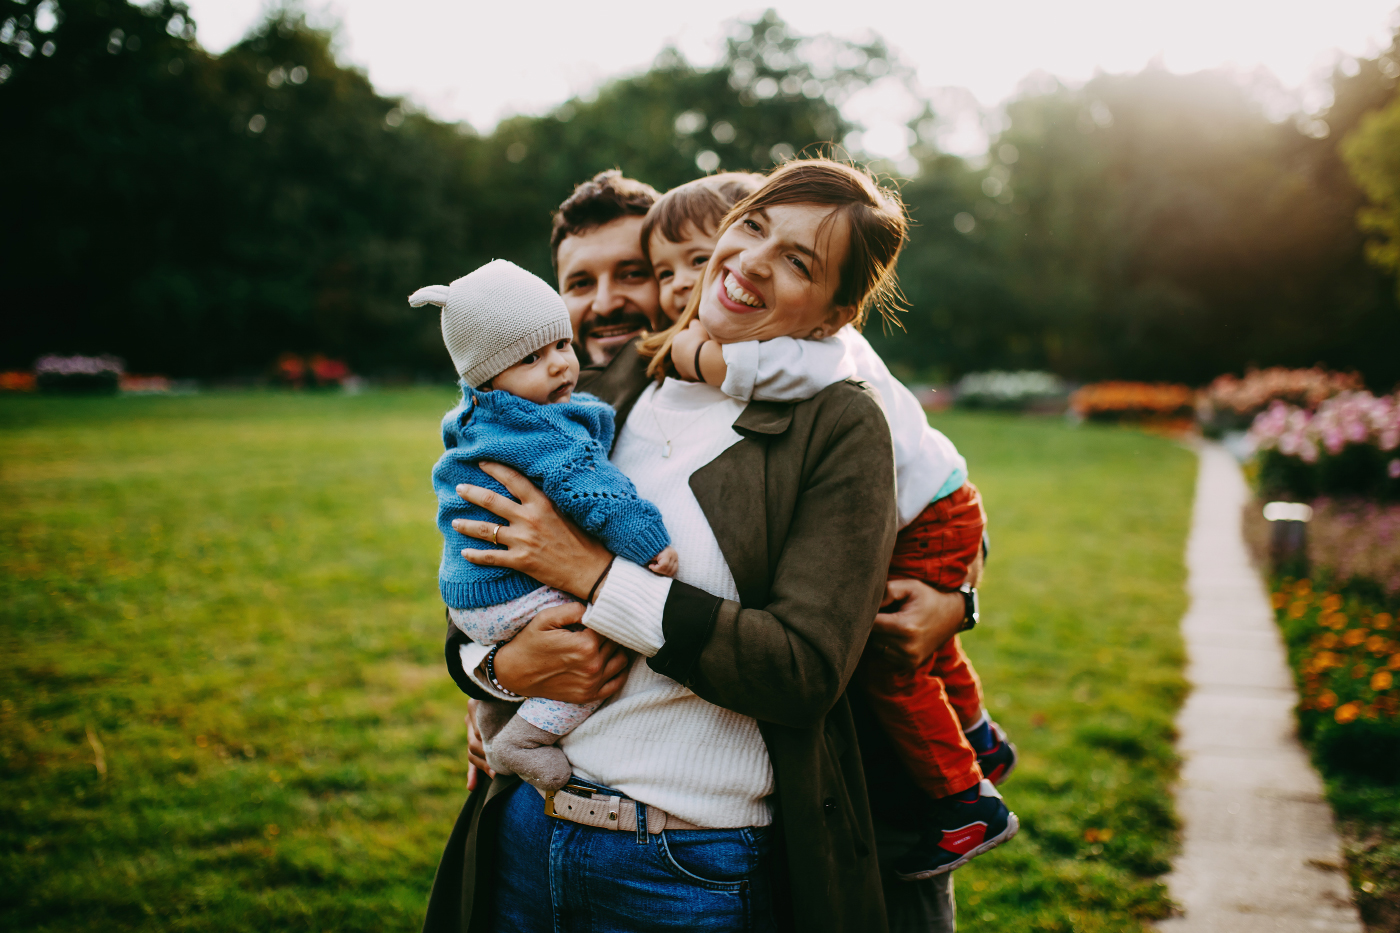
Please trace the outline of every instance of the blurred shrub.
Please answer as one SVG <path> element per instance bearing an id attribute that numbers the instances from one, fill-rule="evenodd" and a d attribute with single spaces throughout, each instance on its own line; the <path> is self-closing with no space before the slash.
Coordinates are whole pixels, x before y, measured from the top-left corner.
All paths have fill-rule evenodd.
<path id="1" fill-rule="evenodd" d="M 1364 598 L 1315 588 L 1309 579 L 1281 581 L 1272 597 L 1300 689 L 1298 714 L 1301 736 L 1313 744 L 1317 754 L 1337 766 L 1392 778 L 1400 767 L 1400 635 L 1392 614 Z"/>
<path id="2" fill-rule="evenodd" d="M 1195 393 L 1187 386 L 1174 384 L 1111 381 L 1087 385 L 1075 391 L 1070 397 L 1070 410 L 1082 419 L 1104 421 L 1143 420 L 1156 421 L 1181 418 L 1194 411 Z"/>
<path id="3" fill-rule="evenodd" d="M 1248 430 L 1257 415 L 1275 401 L 1283 401 L 1308 410 L 1315 410 L 1322 401 L 1340 393 L 1364 388 L 1360 375 L 1329 372 L 1321 368 L 1295 369 L 1274 367 L 1263 370 L 1251 369 L 1242 378 L 1229 374 L 1220 375 L 1198 394 L 1196 406 L 1198 422 L 1207 436 L 1218 437 L 1226 432 Z"/>
<path id="4" fill-rule="evenodd" d="M 37 360 L 34 365 L 37 388 L 42 392 L 70 394 L 116 394 L 124 368 L 123 360 L 108 355 L 93 357 L 77 355 L 73 356 L 48 355 Z"/>
<path id="5" fill-rule="evenodd" d="M 1307 526 L 1307 564 L 1321 577 L 1382 599 L 1393 600 L 1400 596 L 1400 505 L 1383 503 L 1368 499 L 1323 497 L 1311 501 L 1312 514 Z M 1263 518 L 1260 501 L 1255 501 L 1245 509 L 1244 533 L 1259 566 L 1268 566 L 1270 537 L 1274 525 Z"/>
<path id="6" fill-rule="evenodd" d="M 1068 391 L 1063 381 L 1053 374 L 1039 371 L 1021 371 L 1015 372 L 989 371 L 965 375 L 955 386 L 955 404 L 961 408 L 1011 410 L 1015 411 L 1038 410 L 1047 411 L 1062 410 Z"/>
<path id="7" fill-rule="evenodd" d="M 1349 495 L 1389 498 L 1400 496 L 1400 395 L 1376 397 L 1365 391 L 1348 391 L 1324 400 L 1314 412 L 1277 400 L 1253 421 L 1248 438 L 1257 455 L 1259 487 L 1264 494 L 1304 500 L 1320 495 Z"/>

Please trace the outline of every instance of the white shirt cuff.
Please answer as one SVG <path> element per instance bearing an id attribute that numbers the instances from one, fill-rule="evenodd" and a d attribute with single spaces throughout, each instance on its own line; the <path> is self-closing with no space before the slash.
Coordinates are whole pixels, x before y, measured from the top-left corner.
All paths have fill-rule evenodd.
<path id="1" fill-rule="evenodd" d="M 665 642 L 661 623 L 672 580 L 622 558 L 617 558 L 599 592 L 597 600 L 586 611 L 582 620 L 583 624 L 617 643 L 646 657 L 655 656 Z"/>
<path id="2" fill-rule="evenodd" d="M 756 340 L 722 345 L 722 355 L 727 368 L 726 376 L 720 388 L 727 396 L 743 401 L 748 401 L 752 399 L 758 374 L 760 355 L 759 344 Z"/>
<path id="3" fill-rule="evenodd" d="M 504 693 L 491 684 L 487 678 L 479 675 L 478 670 L 487 653 L 491 650 L 491 646 L 484 646 L 470 641 L 459 646 L 459 654 L 464 671 L 473 682 L 484 691 L 501 700 L 512 702 L 519 702 L 523 699 L 518 696 L 512 696 Z"/>

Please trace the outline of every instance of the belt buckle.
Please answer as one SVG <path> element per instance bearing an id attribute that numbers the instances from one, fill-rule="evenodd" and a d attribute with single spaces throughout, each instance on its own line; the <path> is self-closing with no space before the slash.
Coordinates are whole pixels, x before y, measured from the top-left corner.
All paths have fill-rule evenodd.
<path id="1" fill-rule="evenodd" d="M 555 812 L 555 796 L 558 790 L 552 790 L 545 793 L 544 811 L 547 816 L 561 819 L 565 818 Z M 593 789 L 569 782 L 559 789 L 567 792 L 584 793 L 590 800 L 594 793 Z"/>

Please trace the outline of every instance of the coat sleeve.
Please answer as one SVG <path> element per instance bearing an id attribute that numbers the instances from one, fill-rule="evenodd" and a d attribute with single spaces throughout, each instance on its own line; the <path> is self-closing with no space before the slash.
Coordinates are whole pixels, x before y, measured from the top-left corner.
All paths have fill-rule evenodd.
<path id="1" fill-rule="evenodd" d="M 773 567 L 766 606 L 747 608 L 677 581 L 671 586 L 663 616 L 664 646 L 648 663 L 653 669 L 680 682 L 710 702 L 757 719 L 792 727 L 810 727 L 821 722 L 843 693 L 864 648 L 881 601 L 897 528 L 895 480 L 890 432 L 883 411 L 867 391 L 845 394 L 850 401 L 827 430 L 813 430 L 805 479 Z"/>

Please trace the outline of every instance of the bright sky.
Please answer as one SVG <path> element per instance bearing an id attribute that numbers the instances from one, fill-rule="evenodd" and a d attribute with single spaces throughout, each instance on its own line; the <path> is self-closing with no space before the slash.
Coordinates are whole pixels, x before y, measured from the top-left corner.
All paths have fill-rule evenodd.
<path id="1" fill-rule="evenodd" d="M 1397 0 L 1002 0 L 992 3 L 967 0 L 776 0 L 760 5 L 740 0 L 712 0 L 707 5 L 605 0 L 590 7 L 579 0 L 539 0 L 511 3 L 456 0 L 306 0 L 315 20 L 338 19 L 343 61 L 365 68 L 381 93 L 405 95 L 443 120 L 466 120 L 483 131 L 511 113 L 539 113 L 614 76 L 644 70 L 666 43 L 676 44 L 693 64 L 712 64 L 721 50 L 725 23 L 737 17 L 754 18 L 770 5 L 799 32 L 858 38 L 876 31 L 911 65 L 941 112 L 952 118 L 941 141 L 946 149 L 971 155 L 986 143 L 979 111 L 992 112 L 1032 73 L 1053 75 L 1071 83 L 1088 80 L 1097 70 L 1131 73 L 1158 56 L 1171 71 L 1182 73 L 1225 66 L 1247 73 L 1266 68 L 1279 86 L 1264 93 L 1279 117 L 1295 107 L 1314 109 L 1326 104 L 1324 79 L 1338 60 L 1375 54 L 1387 46 Z M 866 149 L 896 155 L 903 139 L 902 122 L 910 117 L 908 99 L 893 91 L 868 93 L 847 105 L 847 116 L 867 125 Z M 266 7 L 266 0 L 188 0 L 204 47 L 219 52 L 240 38 Z"/>

